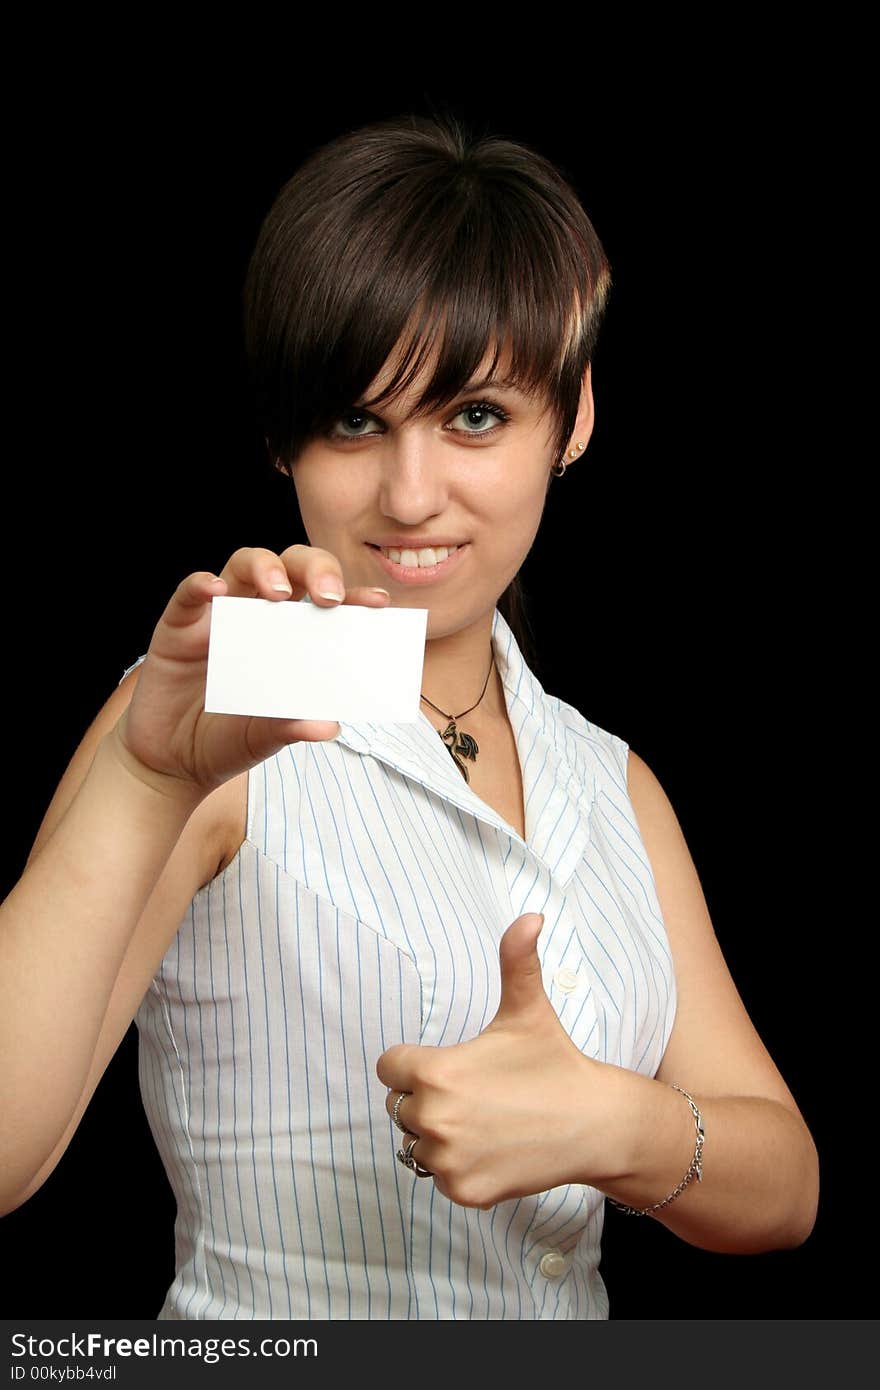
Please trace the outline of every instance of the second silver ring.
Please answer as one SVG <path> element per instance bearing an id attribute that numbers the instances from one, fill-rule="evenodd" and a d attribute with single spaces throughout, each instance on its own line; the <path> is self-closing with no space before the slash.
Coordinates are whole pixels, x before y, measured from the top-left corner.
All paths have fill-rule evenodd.
<path id="1" fill-rule="evenodd" d="M 433 1172 L 423 1167 L 414 1156 L 413 1151 L 421 1136 L 416 1135 L 411 1137 L 410 1141 L 404 1149 L 398 1150 L 398 1160 L 418 1177 L 434 1176 Z"/>

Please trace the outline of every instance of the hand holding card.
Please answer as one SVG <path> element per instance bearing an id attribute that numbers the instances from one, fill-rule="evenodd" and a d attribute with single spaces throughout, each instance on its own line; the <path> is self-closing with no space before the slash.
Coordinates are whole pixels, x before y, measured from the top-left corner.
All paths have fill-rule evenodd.
<path id="1" fill-rule="evenodd" d="M 112 732 L 116 752 L 135 778 L 159 787 L 164 794 L 199 799 L 292 742 L 331 740 L 338 734 L 338 721 L 332 716 L 313 718 L 267 713 L 271 708 L 289 708 L 287 700 L 273 704 L 277 672 L 266 669 L 262 653 L 266 642 L 279 645 L 295 667 L 306 672 L 319 659 L 310 645 L 297 650 L 295 664 L 286 627 L 252 632 L 267 607 L 284 624 L 284 610 L 291 610 L 290 623 L 301 608 L 310 610 L 314 619 L 335 618 L 337 609 L 355 608 L 363 619 L 380 615 L 391 602 L 387 591 L 365 586 L 347 587 L 338 559 L 327 551 L 295 543 L 279 555 L 265 548 L 242 547 L 231 555 L 219 576 L 196 570 L 180 582 L 156 625 L 145 660 L 122 682 L 130 702 Z M 241 605 L 230 649 L 221 632 L 222 616 L 215 628 L 212 678 L 216 708 L 235 712 L 211 712 L 205 708 L 213 604 Z M 224 671 L 242 674 L 247 667 L 251 680 L 224 699 Z M 377 648 L 370 644 L 362 665 L 374 669 Z M 385 702 L 367 706 L 376 717 L 388 717 Z M 333 689 L 320 689 L 317 706 L 325 705 Z M 351 668 L 346 675 L 355 689 L 362 683 Z M 347 717 L 365 706 L 346 704 Z M 404 696 L 404 718 L 415 703 Z M 426 611 L 421 612 L 422 631 L 426 631 Z M 409 621 L 420 622 L 414 612 Z"/>

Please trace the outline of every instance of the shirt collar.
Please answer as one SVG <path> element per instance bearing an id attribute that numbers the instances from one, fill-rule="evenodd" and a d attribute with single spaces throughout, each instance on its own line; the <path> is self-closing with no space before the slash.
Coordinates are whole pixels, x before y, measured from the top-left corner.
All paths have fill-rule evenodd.
<path id="1" fill-rule="evenodd" d="M 559 716 L 564 708 L 556 698 L 548 696 L 526 664 L 510 626 L 496 607 L 493 618 L 492 643 L 522 770 L 526 839 L 524 843 L 515 830 L 466 783 L 434 726 L 421 710 L 417 723 L 341 723 L 336 741 L 363 755 L 374 757 L 466 812 L 499 830 L 537 856 L 557 876 L 567 881 L 589 841 L 589 815 L 595 796 L 595 776 L 589 774 L 576 754 L 569 760 L 569 724 Z"/>

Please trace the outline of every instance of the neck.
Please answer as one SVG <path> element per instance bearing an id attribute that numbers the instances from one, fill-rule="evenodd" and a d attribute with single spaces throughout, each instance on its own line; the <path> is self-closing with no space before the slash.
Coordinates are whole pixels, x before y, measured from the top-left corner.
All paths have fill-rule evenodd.
<path id="1" fill-rule="evenodd" d="M 426 697 L 421 703 L 421 709 L 432 722 L 439 723 L 445 715 L 456 715 L 476 705 L 468 720 L 505 715 L 506 709 L 500 675 L 494 665 L 490 675 L 492 618 L 492 613 L 466 629 L 426 641 L 421 693 Z M 443 716 L 433 709 L 433 704 L 443 711 Z"/>

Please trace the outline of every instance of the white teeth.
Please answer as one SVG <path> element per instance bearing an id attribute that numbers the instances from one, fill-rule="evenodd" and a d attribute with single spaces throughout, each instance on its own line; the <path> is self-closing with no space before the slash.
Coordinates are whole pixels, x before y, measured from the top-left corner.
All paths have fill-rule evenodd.
<path id="1" fill-rule="evenodd" d="M 401 550 L 390 548 L 381 548 L 381 553 L 394 562 L 409 567 L 429 567 L 441 562 L 446 559 L 457 550 L 458 546 L 425 548 L 417 551 L 409 549 Z"/>

